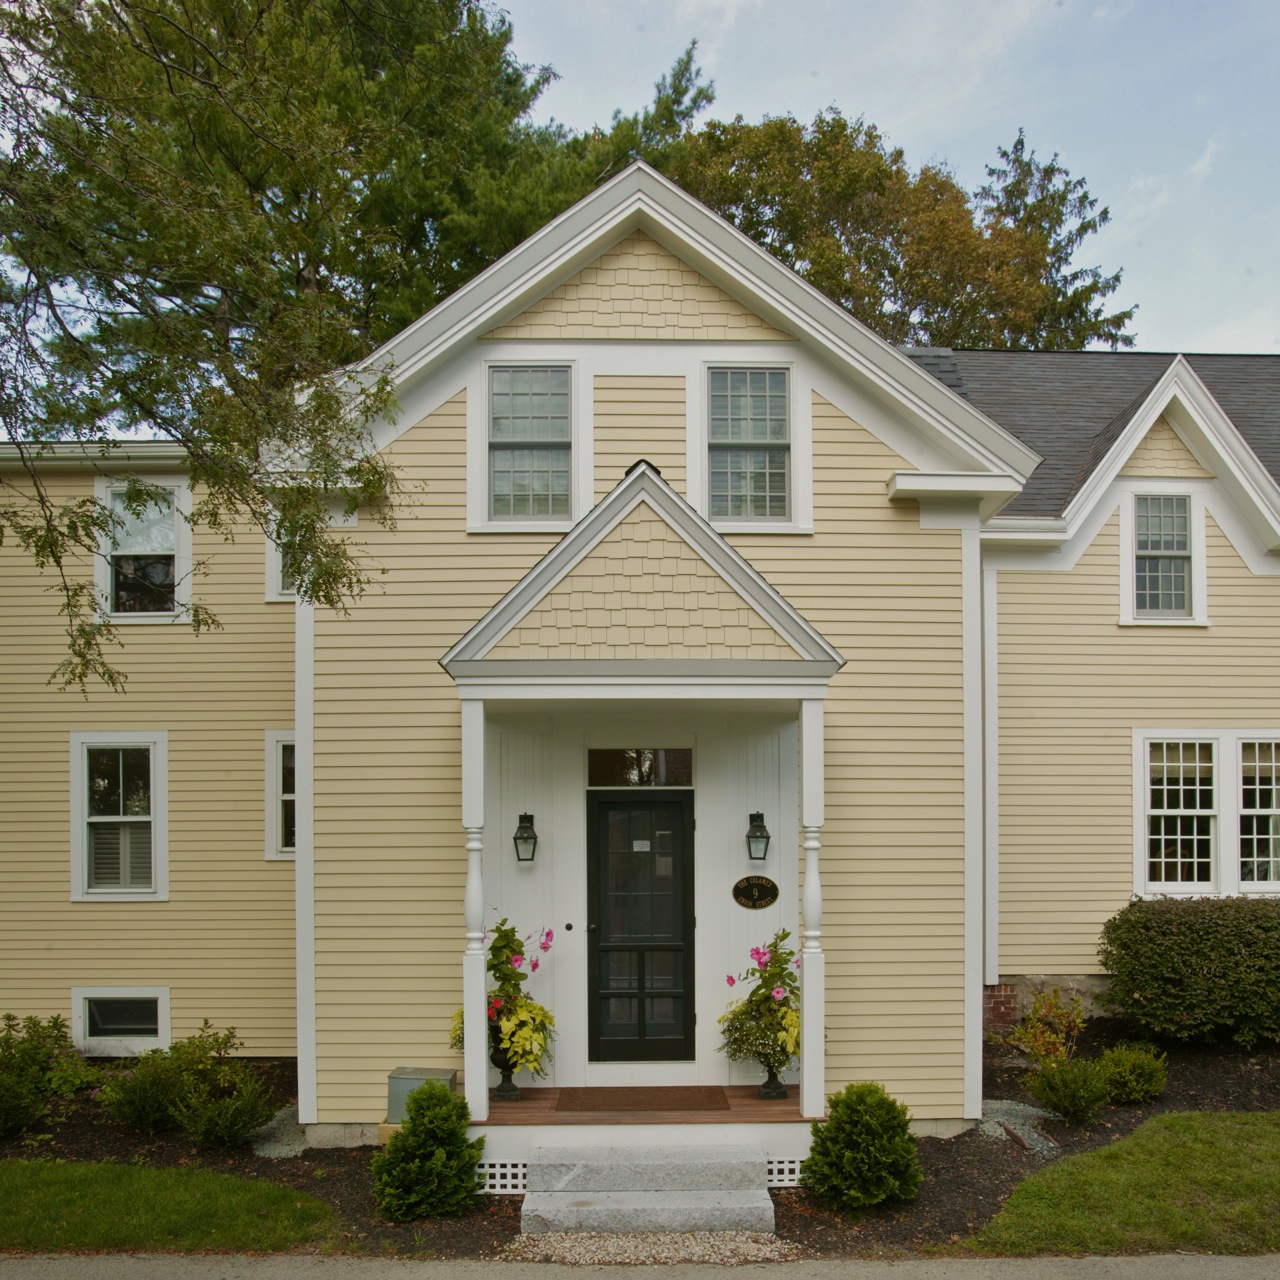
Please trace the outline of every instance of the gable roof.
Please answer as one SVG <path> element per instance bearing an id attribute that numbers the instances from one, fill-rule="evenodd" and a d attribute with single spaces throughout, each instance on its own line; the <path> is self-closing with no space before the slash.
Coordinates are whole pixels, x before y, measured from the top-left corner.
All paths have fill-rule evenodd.
<path id="1" fill-rule="evenodd" d="M 509 321 L 634 231 L 642 230 L 775 327 L 793 336 L 891 406 L 955 461 L 957 470 L 997 476 L 1021 484 L 1040 458 L 972 404 L 926 373 L 724 220 L 639 161 L 576 204 L 351 369 L 355 376 L 369 376 L 389 367 L 396 388 L 403 388 L 449 360 L 460 347 Z"/>
<path id="2" fill-rule="evenodd" d="M 487 656 L 642 503 L 658 516 L 796 655 L 784 661 L 716 660 L 716 674 L 762 674 L 828 678 L 844 665 L 844 658 L 736 551 L 669 486 L 647 461 L 634 463 L 623 480 L 439 660 L 443 668 L 454 678 L 492 673 L 500 664 L 505 674 L 514 669 L 536 675 L 567 664 L 545 659 L 495 659 Z M 671 674 L 678 668 L 704 669 L 707 660 L 626 662 L 631 674 Z M 623 663 L 603 659 L 568 663 L 574 672 L 622 667 Z"/>
<path id="3" fill-rule="evenodd" d="M 1280 356 L 1111 352 L 982 351 L 924 347 L 906 352 L 913 361 L 1031 447 L 1043 458 L 1018 496 L 1004 508 L 1000 517 L 1061 518 L 1108 459 L 1135 419 L 1141 415 L 1170 376 L 1181 380 L 1190 398 L 1192 379 L 1205 391 L 1204 415 L 1211 416 L 1216 407 L 1274 483 L 1280 486 Z"/>

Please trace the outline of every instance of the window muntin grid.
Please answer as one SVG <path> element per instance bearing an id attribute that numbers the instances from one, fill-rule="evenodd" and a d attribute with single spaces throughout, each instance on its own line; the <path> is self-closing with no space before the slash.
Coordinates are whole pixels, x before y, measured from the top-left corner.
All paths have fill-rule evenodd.
<path id="1" fill-rule="evenodd" d="M 1216 812 L 1213 743 L 1204 742 L 1152 742 L 1148 744 L 1148 808 L 1147 812 L 1148 880 L 1155 884 L 1188 883 L 1209 884 L 1213 877 L 1213 849 Z"/>
<path id="2" fill-rule="evenodd" d="M 1136 495 L 1135 500 L 1135 613 L 1146 616 L 1190 616 L 1192 609 L 1190 514 L 1190 498 L 1185 495 Z"/>
<path id="3" fill-rule="evenodd" d="M 709 510 L 712 518 L 788 519 L 790 513 L 789 492 L 789 458 L 790 450 L 788 372 L 784 369 L 723 369 L 709 370 Z"/>
<path id="4" fill-rule="evenodd" d="M 570 371 L 567 366 L 492 367 L 489 388 L 489 489 L 490 515 L 495 518 L 569 518 L 571 514 L 571 474 Z"/>
<path id="5" fill-rule="evenodd" d="M 1241 744 L 1241 786 L 1239 828 L 1240 877 L 1242 883 L 1280 883 L 1280 743 L 1247 741 Z"/>
<path id="6" fill-rule="evenodd" d="M 119 613 L 167 613 L 175 610 L 176 515 L 172 501 L 147 504 L 139 514 L 128 510 L 125 491 L 111 491 L 111 509 L 116 522 L 112 533 L 111 568 L 111 611 Z"/>
<path id="7" fill-rule="evenodd" d="M 92 747 L 86 750 L 87 797 L 87 885 L 90 890 L 150 890 L 154 884 L 152 839 L 151 776 L 151 747 Z"/>

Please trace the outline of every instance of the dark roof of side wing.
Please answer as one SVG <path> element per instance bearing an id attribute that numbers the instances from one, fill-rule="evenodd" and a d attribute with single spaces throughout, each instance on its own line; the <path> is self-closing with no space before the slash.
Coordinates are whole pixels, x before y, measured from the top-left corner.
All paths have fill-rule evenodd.
<path id="1" fill-rule="evenodd" d="M 921 367 L 1044 458 L 1021 493 L 1000 513 L 1004 516 L 1051 517 L 1060 516 L 1078 490 L 1104 458 L 1176 356 L 1170 353 L 1118 352 L 1030 352 L 916 348 L 905 353 Z M 1280 356 L 1196 354 L 1184 357 L 1274 479 L 1280 482 Z"/>

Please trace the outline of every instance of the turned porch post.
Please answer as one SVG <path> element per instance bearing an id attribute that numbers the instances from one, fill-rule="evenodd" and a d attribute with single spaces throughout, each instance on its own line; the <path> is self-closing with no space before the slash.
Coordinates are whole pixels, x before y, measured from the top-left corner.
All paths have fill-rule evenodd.
<path id="1" fill-rule="evenodd" d="M 804 862 L 801 946 L 801 1016 L 800 1105 L 802 1117 L 821 1118 L 825 1109 L 825 959 L 821 944 L 823 900 L 820 873 L 820 834 L 824 819 L 824 740 L 823 701 L 808 698 L 800 703 L 800 816 Z"/>
<path id="2" fill-rule="evenodd" d="M 464 897 L 465 947 L 463 958 L 464 1092 L 473 1121 L 487 1120 L 489 1109 L 489 1045 L 485 1005 L 484 894 L 482 868 L 484 817 L 485 729 L 483 700 L 462 700 L 462 823 L 466 837 L 467 873 Z"/>

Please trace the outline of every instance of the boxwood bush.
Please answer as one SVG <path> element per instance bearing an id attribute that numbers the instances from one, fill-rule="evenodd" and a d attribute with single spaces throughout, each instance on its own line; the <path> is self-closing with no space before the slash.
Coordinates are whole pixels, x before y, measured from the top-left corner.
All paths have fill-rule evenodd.
<path id="1" fill-rule="evenodd" d="M 1105 923 L 1098 955 L 1112 979 L 1106 1003 L 1154 1034 L 1184 1040 L 1230 1038 L 1247 1049 L 1259 1040 L 1280 1040 L 1280 898 L 1160 898 L 1134 901 Z"/>

